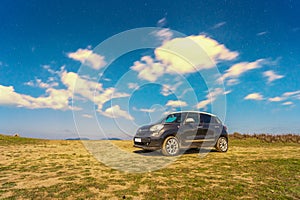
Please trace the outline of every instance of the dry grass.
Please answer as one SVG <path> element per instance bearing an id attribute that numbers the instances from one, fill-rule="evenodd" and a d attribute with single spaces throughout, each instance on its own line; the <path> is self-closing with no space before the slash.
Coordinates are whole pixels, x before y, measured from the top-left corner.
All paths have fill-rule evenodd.
<path id="1" fill-rule="evenodd" d="M 235 139 L 230 139 L 230 150 L 226 153 L 210 152 L 206 157 L 200 158 L 197 151 L 189 151 L 165 168 L 152 172 L 133 174 L 118 171 L 110 168 L 99 162 L 88 152 L 80 141 L 58 141 L 36 140 L 20 138 L 13 138 L 0 135 L 0 149 L 1 153 L 0 166 L 0 199 L 120 199 L 124 198 L 129 199 L 239 199 L 300 199 L 300 187 L 299 183 L 300 177 L 300 144 L 285 142 L 267 143 L 255 138 Z M 128 152 L 136 151 L 131 141 L 114 141 L 113 143 Z M 157 154 L 156 156 L 158 160 L 165 158 Z"/>

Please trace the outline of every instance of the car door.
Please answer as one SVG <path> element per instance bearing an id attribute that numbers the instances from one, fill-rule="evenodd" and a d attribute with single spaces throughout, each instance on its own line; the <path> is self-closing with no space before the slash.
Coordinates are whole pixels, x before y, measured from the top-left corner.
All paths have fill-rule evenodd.
<path id="1" fill-rule="evenodd" d="M 214 117 L 212 117 L 211 122 L 211 127 L 214 131 L 214 133 L 213 137 L 217 139 L 221 134 L 223 127 L 221 122 L 218 118 Z"/>
<path id="2" fill-rule="evenodd" d="M 221 134 L 223 127 L 223 126 L 220 120 L 215 117 L 212 117 L 212 127 L 214 130 L 214 137 L 219 137 Z"/>
<path id="3" fill-rule="evenodd" d="M 193 142 L 198 136 L 198 128 L 200 120 L 199 115 L 200 114 L 196 113 L 190 112 L 189 114 L 188 112 L 184 122 L 181 126 L 180 129 L 181 133 L 181 137 L 184 142 L 184 143 L 188 144 Z M 193 119 L 193 123 L 188 122 L 187 123 L 188 119 Z"/>
<path id="4" fill-rule="evenodd" d="M 214 127 L 213 123 L 212 116 L 204 113 L 201 113 L 200 116 L 199 132 L 199 138 L 209 140 L 214 138 Z"/>

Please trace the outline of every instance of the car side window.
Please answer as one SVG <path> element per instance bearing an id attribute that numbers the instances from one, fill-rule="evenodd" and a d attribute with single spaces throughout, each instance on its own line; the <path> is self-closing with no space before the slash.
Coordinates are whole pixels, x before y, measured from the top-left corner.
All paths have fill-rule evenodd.
<path id="1" fill-rule="evenodd" d="M 181 123 L 185 120 L 186 114 L 184 113 L 174 113 L 176 114 L 171 114 L 166 117 L 163 121 L 166 123 Z"/>
<path id="2" fill-rule="evenodd" d="M 175 114 L 172 114 L 167 117 L 165 121 L 167 123 L 180 123 L 181 121 L 181 114 L 177 114 L 179 113 Z"/>
<path id="3" fill-rule="evenodd" d="M 200 119 L 200 123 L 201 123 L 204 124 L 202 123 L 209 124 L 211 121 L 211 116 L 205 114 L 201 114 Z"/>
<path id="4" fill-rule="evenodd" d="M 217 117 L 215 117 L 215 121 L 217 121 L 214 123 L 221 124 L 222 124 L 221 120 Z"/>
<path id="5" fill-rule="evenodd" d="M 188 113 L 187 117 L 186 118 L 186 119 L 191 118 L 193 118 L 195 122 L 196 125 L 199 125 L 200 122 L 199 115 L 198 113 Z"/>
<path id="6" fill-rule="evenodd" d="M 211 123 L 214 124 L 218 124 L 218 123 L 215 117 L 211 117 Z"/>

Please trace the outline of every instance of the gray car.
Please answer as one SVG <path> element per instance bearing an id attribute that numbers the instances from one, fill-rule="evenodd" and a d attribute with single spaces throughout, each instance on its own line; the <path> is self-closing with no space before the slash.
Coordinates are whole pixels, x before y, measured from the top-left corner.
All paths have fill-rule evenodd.
<path id="1" fill-rule="evenodd" d="M 161 150 L 164 155 L 170 156 L 179 155 L 180 149 L 195 148 L 199 148 L 205 146 L 209 147 L 213 146 L 220 152 L 227 152 L 228 148 L 228 137 L 227 128 L 217 116 L 206 112 L 188 111 L 183 111 L 179 112 L 175 112 L 171 113 L 155 124 L 147 125 L 139 128 L 134 138 L 133 137 L 134 146 L 146 150 Z"/>

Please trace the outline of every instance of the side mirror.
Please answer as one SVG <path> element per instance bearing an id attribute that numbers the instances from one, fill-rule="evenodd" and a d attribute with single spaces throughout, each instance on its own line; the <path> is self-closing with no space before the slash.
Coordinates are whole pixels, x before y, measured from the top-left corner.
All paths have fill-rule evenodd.
<path id="1" fill-rule="evenodd" d="M 185 124 L 190 124 L 195 123 L 195 120 L 192 118 L 188 118 L 185 120 Z"/>

